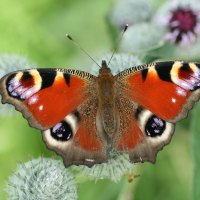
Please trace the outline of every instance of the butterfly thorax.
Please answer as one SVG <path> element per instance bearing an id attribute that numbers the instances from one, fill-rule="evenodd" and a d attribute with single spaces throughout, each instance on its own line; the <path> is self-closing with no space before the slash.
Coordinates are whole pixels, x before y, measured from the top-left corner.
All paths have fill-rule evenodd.
<path id="1" fill-rule="evenodd" d="M 107 65 L 105 61 L 102 61 L 102 66 L 100 70 L 99 71 L 99 75 L 97 79 L 97 88 L 99 100 L 99 111 L 103 126 L 104 130 L 110 138 L 113 134 L 116 130 L 116 117 L 115 98 L 115 84 L 114 77 L 112 74 L 110 69 Z"/>

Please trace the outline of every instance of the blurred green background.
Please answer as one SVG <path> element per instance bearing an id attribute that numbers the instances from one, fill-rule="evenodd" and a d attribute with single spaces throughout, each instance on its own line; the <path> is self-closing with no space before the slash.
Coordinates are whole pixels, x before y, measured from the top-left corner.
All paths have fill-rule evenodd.
<path id="1" fill-rule="evenodd" d="M 39 66 L 44 67 L 58 67 L 83 69 L 94 64 L 77 48 L 67 40 L 65 34 L 68 33 L 80 43 L 93 57 L 108 52 L 112 47 L 105 18 L 111 6 L 112 2 L 107 0 L 93 1 L 95 0 L 61 0 L 57 1 L 53 0 L 30 1 L 24 0 L 0 0 L 0 53 L 12 53 L 25 56 Z M 131 200 L 135 199 L 139 200 L 150 199 L 156 200 L 160 199 L 173 200 L 187 200 L 192 198 L 192 177 L 193 173 L 191 140 L 192 136 L 189 130 L 189 118 L 178 125 L 171 144 L 166 147 L 158 155 L 156 164 L 137 164 L 135 173 L 141 176 L 129 183 L 125 177 L 118 183 L 114 183 L 108 180 L 97 181 L 94 185 L 94 181 L 89 181 L 78 185 L 79 200 L 88 200 L 92 199 L 101 200 Z M 47 156 L 56 156 L 51 151 L 47 150 L 41 139 L 40 132 L 29 127 L 27 122 L 19 113 L 15 116 L 0 118 L 0 199 L 5 200 L 6 196 L 4 191 L 5 183 L 8 177 L 16 168 L 17 163 L 24 162 L 42 155 Z"/>

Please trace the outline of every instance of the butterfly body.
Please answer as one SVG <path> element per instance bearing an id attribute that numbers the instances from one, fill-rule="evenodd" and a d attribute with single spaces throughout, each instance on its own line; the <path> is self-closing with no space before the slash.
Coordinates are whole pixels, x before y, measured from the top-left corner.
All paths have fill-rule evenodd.
<path id="1" fill-rule="evenodd" d="M 111 72 L 110 68 L 108 68 L 106 63 L 104 60 L 102 63 L 102 67 L 99 71 L 99 75 L 97 78 L 97 87 L 98 93 L 97 91 L 98 101 L 99 106 L 98 107 L 102 124 L 104 130 L 106 134 L 110 137 L 117 131 L 117 120 L 118 114 L 116 108 L 116 104 L 115 100 L 116 96 L 116 90 L 114 77 Z"/>
<path id="2" fill-rule="evenodd" d="M 188 63 L 177 61 L 153 63 L 148 65 L 141 65 L 127 69 L 114 76 L 104 60 L 97 76 L 79 70 L 47 69 L 35 69 L 13 72 L 4 76 L 0 81 L 0 92 L 2 96 L 2 102 L 13 104 L 17 110 L 21 112 L 28 121 L 31 126 L 42 131 L 42 137 L 48 148 L 53 150 L 62 157 L 66 166 L 74 164 L 78 165 L 81 164 L 91 166 L 98 163 L 102 163 L 108 161 L 108 154 L 111 147 L 117 151 L 129 153 L 130 162 L 142 162 L 146 161 L 155 162 L 157 152 L 170 142 L 176 122 L 186 117 L 188 112 L 200 97 L 200 65 L 197 63 Z"/>

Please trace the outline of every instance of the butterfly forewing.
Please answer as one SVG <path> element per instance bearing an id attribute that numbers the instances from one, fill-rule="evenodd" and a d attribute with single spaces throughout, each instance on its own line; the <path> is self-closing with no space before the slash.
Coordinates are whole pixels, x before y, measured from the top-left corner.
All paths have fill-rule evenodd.
<path id="1" fill-rule="evenodd" d="M 153 64 L 145 65 L 148 67 L 144 69 L 135 73 L 133 68 L 128 69 L 116 76 L 116 80 L 121 80 L 126 83 L 129 88 L 129 94 L 134 102 L 136 102 L 142 106 L 146 108 L 163 119 L 168 120 L 166 121 L 176 122 L 181 119 L 185 118 L 193 103 L 199 99 L 200 74 L 199 64 L 192 63 L 176 62 L 161 62 Z"/>
<path id="2" fill-rule="evenodd" d="M 73 71 L 66 70 L 64 73 L 62 70 L 50 69 L 34 69 L 28 70 L 15 72 L 7 75 L 1 79 L 0 89 L 2 96 L 2 101 L 13 104 L 17 110 L 22 111 L 23 115 L 29 120 L 31 126 L 41 129 L 45 129 L 50 127 L 55 124 L 66 116 L 66 114 L 71 112 L 76 109 L 85 98 L 86 94 L 86 89 L 94 79 L 93 75 L 89 76 L 86 72 L 86 75 L 83 79 L 84 73 Z M 80 76 L 77 74 L 83 74 Z"/>

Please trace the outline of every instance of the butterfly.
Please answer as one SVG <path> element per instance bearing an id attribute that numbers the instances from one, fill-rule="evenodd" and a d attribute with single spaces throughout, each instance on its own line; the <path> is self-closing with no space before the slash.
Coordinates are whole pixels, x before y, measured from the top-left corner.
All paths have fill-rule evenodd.
<path id="1" fill-rule="evenodd" d="M 191 62 L 189 63 L 178 61 L 160 62 L 132 67 L 121 72 L 113 76 L 111 70 L 103 59 L 98 77 L 83 71 L 68 69 L 55 69 L 47 68 L 23 70 L 10 73 L 1 78 L 0 83 L 0 92 L 2 96 L 2 103 L 8 103 L 14 105 L 16 109 L 21 112 L 28 121 L 30 126 L 35 128 L 41 130 L 43 139 L 49 149 L 53 150 L 58 154 L 62 156 L 65 166 L 76 165 L 82 165 L 92 166 L 96 164 L 107 162 L 109 150 L 114 148 L 117 152 L 127 152 L 129 156 L 130 161 L 134 163 L 148 161 L 154 163 L 159 150 L 169 143 L 174 132 L 175 124 L 180 120 L 186 118 L 189 111 L 200 97 L 200 64 Z"/>

